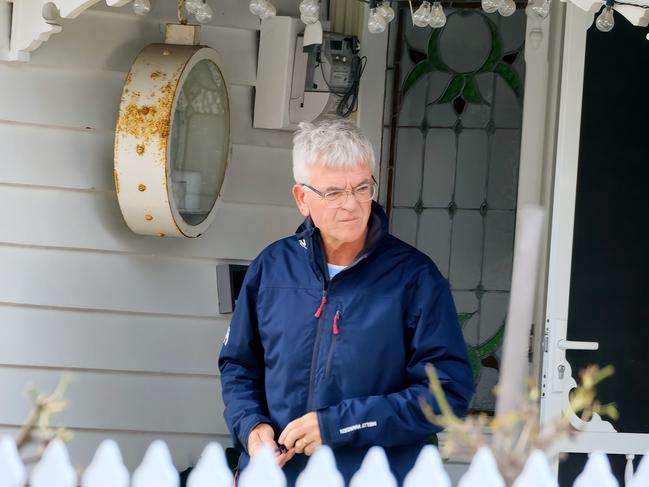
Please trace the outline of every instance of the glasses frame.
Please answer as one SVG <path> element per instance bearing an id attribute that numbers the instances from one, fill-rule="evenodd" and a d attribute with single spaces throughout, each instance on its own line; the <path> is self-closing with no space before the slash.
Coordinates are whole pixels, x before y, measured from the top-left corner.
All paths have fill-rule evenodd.
<path id="1" fill-rule="evenodd" d="M 330 201 L 326 197 L 329 191 L 324 193 L 309 185 L 304 183 L 300 183 L 301 186 L 305 187 L 314 193 L 323 200 L 326 206 L 331 209 L 341 208 L 347 201 L 350 195 L 354 197 L 358 203 L 364 203 L 368 201 L 372 201 L 377 194 L 378 190 L 378 184 L 373 175 L 371 184 L 372 190 L 372 195 L 370 199 L 361 202 L 358 199 L 355 192 L 357 187 L 350 189 L 336 189 L 332 191 L 344 191 L 346 195 L 344 200 L 339 204 L 332 206 Z M 361 186 L 365 183 L 363 183 L 358 186 Z"/>

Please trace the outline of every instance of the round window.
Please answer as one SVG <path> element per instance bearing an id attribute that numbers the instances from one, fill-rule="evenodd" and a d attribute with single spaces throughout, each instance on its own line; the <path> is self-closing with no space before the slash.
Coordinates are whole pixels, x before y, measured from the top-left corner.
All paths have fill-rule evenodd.
<path id="1" fill-rule="evenodd" d="M 116 130 L 115 145 L 115 183 L 121 210 L 128 225 L 135 233 L 163 236 L 196 237 L 204 233 L 214 216 L 230 156 L 230 122 L 227 86 L 219 64 L 218 54 L 213 49 L 201 46 L 154 44 L 145 48 L 137 57 L 128 75 L 124 86 Z"/>

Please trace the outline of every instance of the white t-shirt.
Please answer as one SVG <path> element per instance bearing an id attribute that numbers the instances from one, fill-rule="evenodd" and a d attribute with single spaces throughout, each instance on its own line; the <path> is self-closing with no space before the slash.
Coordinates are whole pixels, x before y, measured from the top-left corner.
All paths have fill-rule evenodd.
<path id="1" fill-rule="evenodd" d="M 348 266 L 335 265 L 333 264 L 327 263 L 328 267 L 329 277 L 331 280 L 337 274 L 348 267 Z"/>

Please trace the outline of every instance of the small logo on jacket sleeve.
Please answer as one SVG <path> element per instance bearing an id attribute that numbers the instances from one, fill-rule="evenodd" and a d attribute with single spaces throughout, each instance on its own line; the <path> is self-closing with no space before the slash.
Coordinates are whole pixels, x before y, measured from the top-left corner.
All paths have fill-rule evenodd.
<path id="1" fill-rule="evenodd" d="M 299 242 L 300 246 L 301 246 L 305 249 L 307 249 L 307 244 L 305 239 L 300 239 Z"/>
<path id="2" fill-rule="evenodd" d="M 226 334 L 223 341 L 223 346 L 227 346 L 228 340 L 229 340 L 230 330 L 230 326 L 228 326 L 228 328 L 226 332 Z"/>

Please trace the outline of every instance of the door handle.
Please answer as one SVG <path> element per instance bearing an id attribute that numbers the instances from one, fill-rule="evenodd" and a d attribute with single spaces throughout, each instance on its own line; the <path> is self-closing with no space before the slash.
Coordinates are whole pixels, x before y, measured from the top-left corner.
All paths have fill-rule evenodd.
<path id="1" fill-rule="evenodd" d="M 558 348 L 562 350 L 599 350 L 599 342 L 574 341 L 562 339 L 558 341 Z"/>

